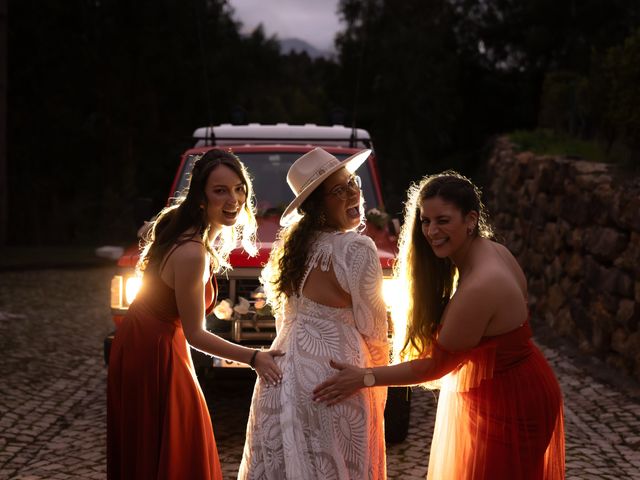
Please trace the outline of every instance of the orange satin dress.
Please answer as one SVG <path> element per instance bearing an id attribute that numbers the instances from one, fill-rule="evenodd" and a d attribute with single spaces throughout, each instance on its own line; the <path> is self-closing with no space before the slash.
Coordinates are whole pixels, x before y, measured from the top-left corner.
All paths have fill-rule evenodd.
<path id="1" fill-rule="evenodd" d="M 541 352 L 531 341 L 531 329 L 528 319 L 523 325 L 505 334 L 484 338 L 477 347 L 465 352 L 450 352 L 435 342 L 432 356 L 436 370 L 449 373 L 439 380 L 440 390 L 436 420 L 429 462 L 428 479 L 439 480 L 556 480 L 565 478 L 565 463 L 563 405 L 561 390 L 554 374 Z"/>
<path id="2" fill-rule="evenodd" d="M 147 272 L 144 277 L 143 286 L 117 331 L 111 349 L 108 375 L 107 414 L 107 476 L 109 480 L 186 479 L 210 480 L 222 478 L 221 470 L 210 417 L 205 399 L 196 377 L 189 349 L 179 317 L 174 291 L 155 273 Z M 215 304 L 216 286 L 208 282 L 205 291 L 205 303 L 208 312 Z"/>

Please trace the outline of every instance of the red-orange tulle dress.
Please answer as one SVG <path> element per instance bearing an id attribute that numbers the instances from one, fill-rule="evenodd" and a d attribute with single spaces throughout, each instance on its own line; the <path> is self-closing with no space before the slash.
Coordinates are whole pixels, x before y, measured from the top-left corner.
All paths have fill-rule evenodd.
<path id="1" fill-rule="evenodd" d="M 455 369 L 440 379 L 440 390 L 436 420 L 429 462 L 428 479 L 439 480 L 543 480 L 564 479 L 565 460 L 562 394 L 555 375 L 540 351 L 532 342 L 529 320 L 523 325 L 507 333 L 492 337 L 484 337 L 478 346 L 466 352 L 449 352 L 435 341 L 433 353 L 435 371 L 446 372 L 456 365 Z"/>
<path id="2" fill-rule="evenodd" d="M 178 314 L 174 290 L 165 284 L 157 273 L 146 272 L 143 286 L 117 331 L 111 349 L 108 375 L 107 462 L 107 479 L 196 479 L 200 480 L 221 479 L 222 475 L 210 417 L 204 397 L 196 377 L 189 349 Z M 212 309 L 215 297 L 215 287 L 208 283 L 205 292 L 205 305 Z"/>

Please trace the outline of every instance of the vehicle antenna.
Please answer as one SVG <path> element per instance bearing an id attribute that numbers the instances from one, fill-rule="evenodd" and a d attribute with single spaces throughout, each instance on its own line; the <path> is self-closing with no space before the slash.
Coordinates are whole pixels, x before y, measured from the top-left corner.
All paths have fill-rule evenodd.
<path id="1" fill-rule="evenodd" d="M 205 43 L 203 39 L 201 20 L 198 10 L 198 6 L 199 0 L 193 0 L 194 13 L 196 23 L 202 67 L 202 71 L 208 119 L 208 125 L 205 131 L 205 145 L 215 145 L 215 139 L 213 125 L 213 113 L 210 89 L 209 77 L 207 65 L 207 59 Z"/>
<path id="2" fill-rule="evenodd" d="M 365 31 L 363 31 L 361 46 L 356 75 L 356 81 L 355 88 L 352 111 L 352 126 L 350 140 L 350 147 L 353 148 L 357 147 L 358 140 L 357 137 L 357 110 L 360 88 L 360 83 L 367 40 Z"/>

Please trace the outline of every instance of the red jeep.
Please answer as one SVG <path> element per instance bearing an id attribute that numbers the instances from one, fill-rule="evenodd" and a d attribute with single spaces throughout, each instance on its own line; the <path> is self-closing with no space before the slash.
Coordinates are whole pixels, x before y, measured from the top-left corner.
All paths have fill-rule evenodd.
<path id="1" fill-rule="evenodd" d="M 200 128 L 194 132 L 195 146 L 183 153 L 171 191 L 169 203 L 188 186 L 188 175 L 197 156 L 215 147 L 230 148 L 245 164 L 252 178 L 256 197 L 259 250 L 258 256 L 250 257 L 241 249 L 232 252 L 229 260 L 234 269 L 218 278 L 218 305 L 212 314 L 207 317 L 207 328 L 224 338 L 251 347 L 268 347 L 275 336 L 275 322 L 268 305 L 264 301 L 264 294 L 259 279 L 261 268 L 266 263 L 279 226 L 279 216 L 294 196 L 285 180 L 288 169 L 298 157 L 315 147 L 320 146 L 342 160 L 364 148 L 372 148 L 370 137 L 366 130 L 346 128 L 342 126 L 290 125 L 285 124 L 271 125 L 250 124 L 239 126 L 228 125 Z M 385 300 L 389 302 L 393 297 L 392 265 L 397 251 L 395 230 L 384 210 L 380 186 L 381 182 L 375 162 L 375 156 L 371 155 L 367 161 L 357 172 L 361 178 L 367 216 L 366 233 L 376 242 L 383 271 Z M 116 329 L 138 290 L 140 282 L 134 271 L 139 252 L 138 245 L 132 245 L 118 261 L 119 270 L 111 282 L 111 308 Z M 404 440 L 408 429 L 410 392 L 407 388 L 391 388 L 385 413 L 387 441 L 396 442 Z M 246 365 L 206 355 L 192 349 L 193 360 L 197 370 L 246 367 Z M 105 359 L 107 359 L 112 335 L 105 340 Z"/>

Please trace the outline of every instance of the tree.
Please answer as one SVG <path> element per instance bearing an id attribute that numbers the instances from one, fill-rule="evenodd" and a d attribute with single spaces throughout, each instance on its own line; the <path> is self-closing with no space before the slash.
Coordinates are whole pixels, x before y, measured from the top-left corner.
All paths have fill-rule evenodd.
<path id="1" fill-rule="evenodd" d="M 340 9 L 346 28 L 337 41 L 340 54 L 344 101 L 345 105 L 353 105 L 353 121 L 370 128 L 376 142 L 384 178 L 392 180 L 386 186 L 387 195 L 393 195 L 398 188 L 425 172 L 425 163 L 437 167 L 452 149 L 456 141 L 455 128 L 462 115 L 462 102 L 457 93 L 461 70 L 451 26 L 451 12 L 446 1 L 423 2 L 419 1 L 379 1 L 375 2 L 347 0 L 340 3 Z"/>
<path id="2" fill-rule="evenodd" d="M 600 91 L 596 92 L 604 97 L 603 110 L 599 112 L 602 116 L 601 120 L 605 131 L 611 132 L 610 145 L 617 139 L 630 150 L 628 161 L 630 165 L 638 165 L 640 157 L 640 27 L 628 37 L 623 44 L 612 48 L 607 51 L 599 70 L 599 75 L 603 80 Z"/>
<path id="3" fill-rule="evenodd" d="M 7 177 L 7 160 L 6 137 L 6 115 L 7 67 L 6 63 L 7 55 L 7 4 L 6 0 L 0 0 L 0 246 L 5 244 L 7 235 L 7 222 L 8 200 L 7 188 L 8 184 Z"/>
<path id="4" fill-rule="evenodd" d="M 34 0 L 9 0 L 13 18 L 9 26 L 10 64 L 10 119 L 8 133 L 11 161 L 8 194 L 12 204 L 21 206 L 9 211 L 10 243 L 70 243 L 121 242 L 130 240 L 136 232 L 133 207 L 137 197 L 150 197 L 156 210 L 163 207 L 181 152 L 192 143 L 191 133 L 198 126 L 228 122 L 233 108 L 246 112 L 247 120 L 269 122 L 295 121 L 323 123 L 330 109 L 323 83 L 325 76 L 334 75 L 335 64 L 322 60 L 312 61 L 305 55 L 281 55 L 276 38 L 266 38 L 260 27 L 247 37 L 240 35 L 240 29 L 226 0 L 153 1 L 91 0 L 53 0 L 41 5 Z"/>
<path id="5" fill-rule="evenodd" d="M 511 76 L 528 91 L 514 103 L 524 109 L 523 121 L 533 127 L 541 108 L 540 101 L 546 74 L 586 76 L 593 69 L 594 51 L 603 51 L 622 42 L 640 22 L 640 4 L 635 0 L 531 0 L 524 2 L 516 0 L 452 0 L 458 18 L 456 30 L 461 49 L 471 58 L 494 76 L 506 74 Z M 580 115 L 575 112 L 569 116 L 575 117 Z M 547 109 L 553 106 L 541 106 Z M 583 88 L 575 85 L 574 89 Z"/>

